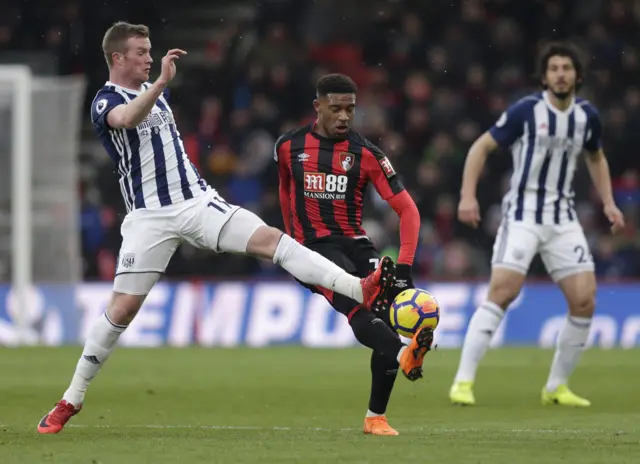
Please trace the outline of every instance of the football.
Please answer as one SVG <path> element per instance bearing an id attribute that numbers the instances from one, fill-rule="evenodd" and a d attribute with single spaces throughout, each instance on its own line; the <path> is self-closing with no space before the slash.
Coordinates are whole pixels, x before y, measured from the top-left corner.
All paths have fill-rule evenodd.
<path id="1" fill-rule="evenodd" d="M 422 327 L 428 327 L 435 330 L 438 325 L 440 316 L 440 310 L 439 305 L 435 297 L 425 290 L 412 288 L 404 291 L 397 295 L 392 304 L 390 310 L 390 321 L 392 326 L 400 335 L 410 338 Z"/>

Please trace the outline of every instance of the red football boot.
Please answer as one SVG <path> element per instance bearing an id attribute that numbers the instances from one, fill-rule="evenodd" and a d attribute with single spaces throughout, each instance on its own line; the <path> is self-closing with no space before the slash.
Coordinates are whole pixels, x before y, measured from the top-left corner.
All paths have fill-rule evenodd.
<path id="1" fill-rule="evenodd" d="M 366 278 L 361 279 L 361 283 L 363 295 L 363 303 L 365 307 L 375 312 L 388 312 L 391 302 L 389 296 L 389 290 L 395 285 L 395 265 L 393 261 L 390 257 L 385 256 L 381 260 L 376 270 Z"/>
<path id="2" fill-rule="evenodd" d="M 81 410 L 82 406 L 81 404 L 78 408 L 62 399 L 51 411 L 42 418 L 37 427 L 37 431 L 42 434 L 50 434 L 59 433 L 72 416 L 76 415 Z"/>

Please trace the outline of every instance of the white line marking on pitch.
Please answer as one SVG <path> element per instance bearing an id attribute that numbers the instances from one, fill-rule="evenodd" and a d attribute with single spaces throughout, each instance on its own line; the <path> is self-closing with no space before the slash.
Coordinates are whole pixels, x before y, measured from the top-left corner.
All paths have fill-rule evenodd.
<path id="1" fill-rule="evenodd" d="M 334 432 L 342 432 L 361 431 L 361 428 L 335 428 L 313 427 L 293 427 L 279 426 L 267 427 L 263 426 L 219 425 L 156 424 L 122 425 L 94 424 L 96 425 L 82 424 L 71 424 L 67 427 L 77 428 L 138 429 L 185 429 L 208 430 L 235 430 L 240 431 L 244 430 L 259 431 L 311 431 Z M 570 434 L 595 433 L 614 433 L 621 434 L 634 433 L 634 431 L 621 431 L 598 429 L 507 429 L 485 428 L 466 428 L 456 429 L 452 428 L 424 427 L 412 427 L 408 428 L 400 428 L 400 431 L 413 432 L 450 433 L 474 433 L 495 432 L 510 433 L 543 434 L 561 433 Z"/>

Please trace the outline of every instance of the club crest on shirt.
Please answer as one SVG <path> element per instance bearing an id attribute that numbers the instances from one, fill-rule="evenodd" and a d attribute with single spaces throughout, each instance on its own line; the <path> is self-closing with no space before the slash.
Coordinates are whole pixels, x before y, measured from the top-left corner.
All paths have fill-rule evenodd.
<path id="1" fill-rule="evenodd" d="M 353 167 L 355 160 L 355 155 L 351 153 L 347 152 L 342 152 L 339 154 L 339 158 L 340 164 L 344 171 L 347 172 Z"/>

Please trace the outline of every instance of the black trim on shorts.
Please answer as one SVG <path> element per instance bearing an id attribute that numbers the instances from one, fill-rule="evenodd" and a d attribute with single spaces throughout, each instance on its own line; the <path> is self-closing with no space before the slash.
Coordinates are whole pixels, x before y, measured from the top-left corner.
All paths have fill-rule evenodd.
<path id="1" fill-rule="evenodd" d="M 165 271 L 124 271 L 126 272 L 122 272 L 116 273 L 114 277 L 116 277 L 120 275 L 129 274 L 140 274 L 157 273 L 163 275 L 165 274 Z"/>

